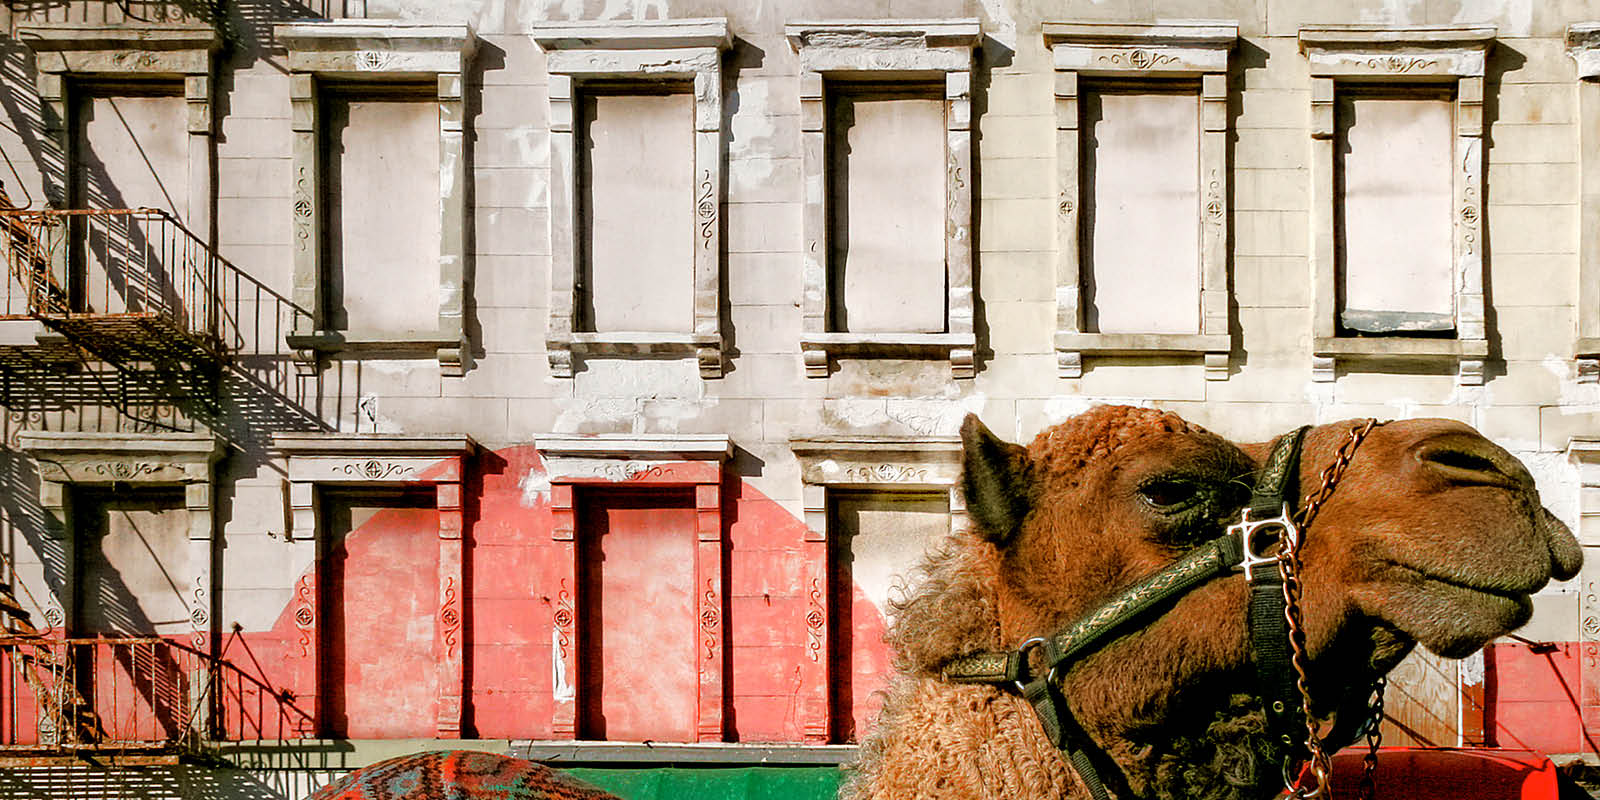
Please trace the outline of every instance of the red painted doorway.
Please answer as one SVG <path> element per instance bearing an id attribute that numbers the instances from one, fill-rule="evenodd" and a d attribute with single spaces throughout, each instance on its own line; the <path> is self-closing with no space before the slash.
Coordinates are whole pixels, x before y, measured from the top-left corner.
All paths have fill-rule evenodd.
<path id="1" fill-rule="evenodd" d="M 693 489 L 603 489 L 583 489 L 579 495 L 578 559 L 579 589 L 578 654 L 584 666 L 578 689 L 578 739 L 695 742 L 698 687 L 696 645 L 699 626 L 695 605 L 696 519 Z"/>

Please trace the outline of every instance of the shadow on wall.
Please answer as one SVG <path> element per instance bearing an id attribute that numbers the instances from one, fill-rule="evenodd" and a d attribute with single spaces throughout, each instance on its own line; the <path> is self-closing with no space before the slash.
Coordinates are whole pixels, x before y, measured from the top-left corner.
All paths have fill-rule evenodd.
<path id="1" fill-rule="evenodd" d="M 298 775 L 255 775 L 240 769 L 185 765 L 167 766 L 106 768 L 87 766 L 61 766 L 0 769 L 0 800 L 53 800 L 57 798 L 139 798 L 143 800 L 296 800 L 318 787 Z"/>

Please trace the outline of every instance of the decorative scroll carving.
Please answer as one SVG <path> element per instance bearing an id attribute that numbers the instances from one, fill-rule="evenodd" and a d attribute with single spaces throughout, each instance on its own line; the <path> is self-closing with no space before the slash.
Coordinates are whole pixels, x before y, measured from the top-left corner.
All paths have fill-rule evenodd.
<path id="1" fill-rule="evenodd" d="M 1127 51 L 1119 51 L 1100 55 L 1098 59 L 1099 63 L 1108 63 L 1118 67 L 1125 67 L 1142 70 L 1150 69 L 1164 64 L 1176 62 L 1177 58 L 1171 55 L 1143 49 L 1135 49 Z"/>
<path id="2" fill-rule="evenodd" d="M 674 472 L 671 468 L 653 464 L 634 462 L 628 462 L 621 464 L 603 464 L 599 469 L 600 474 L 607 479 L 618 482 L 670 476 Z"/>
<path id="3" fill-rule="evenodd" d="M 705 659 L 709 661 L 715 658 L 718 641 L 718 631 L 720 624 L 720 613 L 717 607 L 717 595 L 713 579 L 708 579 L 706 583 L 707 587 L 703 597 L 703 609 L 700 616 L 700 622 L 703 635 L 703 646 L 705 650 Z"/>
<path id="4" fill-rule="evenodd" d="M 210 621 L 208 609 L 209 602 L 205 584 L 205 575 L 195 577 L 195 587 L 193 591 L 193 605 L 190 616 L 193 629 L 191 640 L 196 649 L 203 649 L 208 642 Z"/>
<path id="5" fill-rule="evenodd" d="M 571 596 L 567 586 L 567 580 L 563 578 L 559 584 L 556 608 L 553 615 L 553 621 L 557 631 L 560 654 L 563 661 L 569 663 L 572 628 L 575 620 Z"/>
<path id="6" fill-rule="evenodd" d="M 311 632 L 316 620 L 314 594 L 309 576 L 302 576 L 297 584 L 296 595 L 298 604 L 294 612 L 294 623 L 299 632 L 299 642 L 302 652 L 302 657 L 310 657 Z"/>
<path id="7" fill-rule="evenodd" d="M 807 634 L 807 657 L 814 662 L 820 662 L 823 651 L 823 633 L 826 622 L 826 613 L 823 601 L 824 595 L 819 579 L 813 577 L 808 595 L 809 605 L 806 616 Z"/>
<path id="8" fill-rule="evenodd" d="M 891 483 L 914 482 L 927 482 L 929 473 L 927 468 L 895 464 L 881 464 L 852 467 L 846 470 L 847 481 L 858 482 L 880 482 Z"/>
<path id="9" fill-rule="evenodd" d="M 1480 221 L 1479 198 L 1475 177 L 1478 160 L 1478 140 L 1474 139 L 1466 146 L 1461 165 L 1464 187 L 1460 212 L 1462 227 L 1462 242 L 1465 254 L 1473 254 L 1476 250 Z"/>
<path id="10" fill-rule="evenodd" d="M 380 480 L 398 478 L 412 477 L 415 471 L 414 467 L 410 465 L 379 461 L 374 459 L 362 462 L 352 462 L 339 465 L 334 468 L 334 472 L 370 480 Z"/>
<path id="11" fill-rule="evenodd" d="M 60 628 L 64 626 L 65 618 L 64 610 L 52 600 L 43 611 L 44 620 L 48 628 Z"/>
<path id="12" fill-rule="evenodd" d="M 1367 67 L 1373 69 L 1381 69 L 1396 73 L 1403 73 L 1415 70 L 1422 70 L 1437 67 L 1439 63 L 1437 59 L 1429 59 L 1396 55 L 1370 57 L 1366 62 Z"/>
<path id="13" fill-rule="evenodd" d="M 114 461 L 88 464 L 84 469 L 87 474 L 122 480 L 132 480 L 145 476 L 155 475 L 166 472 L 182 473 L 182 467 L 174 464 L 137 462 Z"/>
<path id="14" fill-rule="evenodd" d="M 297 249 L 302 252 L 307 252 L 312 234 L 311 218 L 314 207 L 307 168 L 303 166 L 297 170 L 295 197 L 295 237 Z"/>
<path id="15" fill-rule="evenodd" d="M 1204 210 L 1207 221 L 1211 224 L 1219 224 L 1222 220 L 1225 211 L 1220 184 L 1216 169 L 1211 169 L 1206 188 L 1206 198 Z"/>
<path id="16" fill-rule="evenodd" d="M 699 219 L 700 234 L 703 248 L 710 249 L 716 224 L 717 205 L 715 195 L 716 185 L 712 178 L 710 170 L 704 170 L 699 186 L 700 194 L 697 200 L 697 215 Z"/>
<path id="17" fill-rule="evenodd" d="M 439 614 L 445 648 L 445 657 L 448 658 L 454 655 L 461 623 L 460 614 L 456 607 L 457 592 L 454 587 L 454 576 L 449 576 L 446 581 L 442 605 Z"/>

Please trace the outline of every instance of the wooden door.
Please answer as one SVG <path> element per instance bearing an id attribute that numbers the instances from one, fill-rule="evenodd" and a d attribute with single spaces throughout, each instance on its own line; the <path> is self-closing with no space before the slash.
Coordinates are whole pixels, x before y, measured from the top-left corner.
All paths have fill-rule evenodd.
<path id="1" fill-rule="evenodd" d="M 698 695 L 696 647 L 699 628 L 695 602 L 696 516 L 691 489 L 674 490 L 599 490 L 580 493 L 579 564 L 580 578 L 578 736 L 586 740 L 695 742 Z"/>
<path id="2" fill-rule="evenodd" d="M 1457 661 L 1430 653 L 1419 646 L 1389 674 L 1385 702 L 1385 723 L 1383 729 L 1383 744 L 1399 746 L 1457 746 L 1460 720 L 1460 696 Z"/>

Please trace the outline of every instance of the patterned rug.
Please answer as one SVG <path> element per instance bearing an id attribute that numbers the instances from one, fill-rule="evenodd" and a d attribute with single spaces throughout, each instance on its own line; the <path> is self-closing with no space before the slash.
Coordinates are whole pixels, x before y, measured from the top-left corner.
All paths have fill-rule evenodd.
<path id="1" fill-rule="evenodd" d="M 486 752 L 456 750 L 419 753 L 386 760 L 354 771 L 308 796 L 305 800 L 619 800 L 615 797 L 563 773 L 534 762 Z"/>

